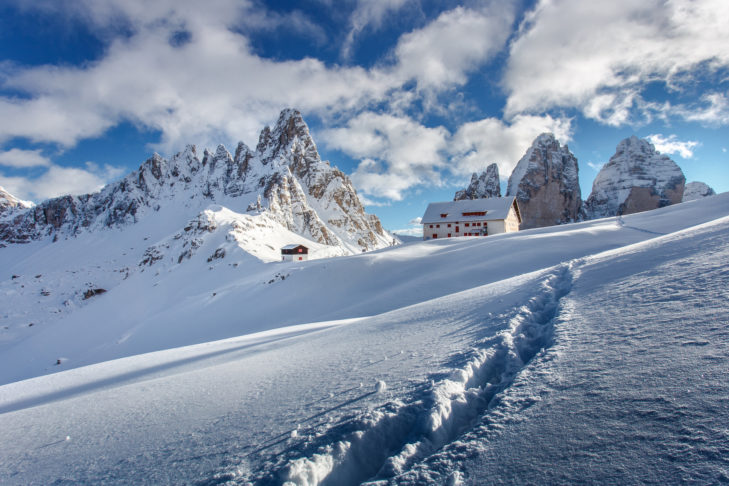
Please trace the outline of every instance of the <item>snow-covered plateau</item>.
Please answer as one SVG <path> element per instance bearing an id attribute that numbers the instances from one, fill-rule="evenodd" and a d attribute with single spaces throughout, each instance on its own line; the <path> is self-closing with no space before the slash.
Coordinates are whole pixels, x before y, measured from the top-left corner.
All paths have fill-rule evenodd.
<path id="1" fill-rule="evenodd" d="M 271 262 L 275 255 L 257 244 L 256 231 L 286 241 L 297 236 L 271 221 L 211 205 L 183 230 L 161 218 L 138 223 L 134 238 L 122 228 L 86 233 L 73 238 L 8 245 L 0 253 L 0 485 L 121 484 L 451 484 L 713 484 L 729 482 L 729 202 L 727 193 L 640 213 L 480 238 L 455 238 L 412 243 L 365 253 L 292 263 Z M 155 235 L 140 248 L 138 234 Z"/>

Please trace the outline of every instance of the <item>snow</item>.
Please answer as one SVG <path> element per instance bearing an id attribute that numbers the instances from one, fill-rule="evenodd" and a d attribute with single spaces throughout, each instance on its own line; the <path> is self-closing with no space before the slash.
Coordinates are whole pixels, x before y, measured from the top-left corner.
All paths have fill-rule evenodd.
<path id="1" fill-rule="evenodd" d="M 226 237 L 240 215 L 209 207 L 205 221 L 217 224 L 190 258 L 179 263 L 171 258 L 113 278 L 94 266 L 138 266 L 147 247 L 130 250 L 124 232 L 102 232 L 86 239 L 12 245 L 0 251 L 0 267 L 7 273 L 0 285 L 5 329 L 0 347 L 0 478 L 4 484 L 250 484 L 358 484 L 365 481 L 405 484 L 572 483 L 726 482 L 729 410 L 725 375 L 729 360 L 728 324 L 729 193 L 632 215 L 474 239 L 461 238 L 414 243 L 364 254 L 289 264 L 263 262 Z M 51 315 L 59 293 L 92 280 L 109 291 Z M 157 230 L 151 224 L 149 245 L 157 245 L 180 228 Z M 214 250 L 227 243 L 233 245 L 222 260 L 206 261 Z M 31 316 L 41 317 L 33 328 L 22 324 Z M 52 290 L 48 298 L 36 294 L 42 286 Z M 129 251 L 122 262 L 113 249 Z M 78 283 L 68 269 L 82 273 Z"/>

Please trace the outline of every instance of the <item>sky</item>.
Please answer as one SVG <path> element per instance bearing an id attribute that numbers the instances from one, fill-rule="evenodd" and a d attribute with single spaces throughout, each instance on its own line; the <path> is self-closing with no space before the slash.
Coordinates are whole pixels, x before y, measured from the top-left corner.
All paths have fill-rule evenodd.
<path id="1" fill-rule="evenodd" d="M 489 163 L 498 162 L 502 185 L 536 136 L 550 131 L 578 157 L 582 198 L 586 199 L 601 165 L 608 161 L 620 140 L 633 135 L 646 138 L 681 167 L 688 181 L 705 181 L 718 192 L 729 191 L 729 4 L 726 0 L 619 0 L 588 2 L 582 0 L 480 1 L 418 0 L 311 0 L 289 1 L 225 0 L 0 0 L 0 185 L 19 198 L 38 202 L 57 195 L 90 193 L 134 170 L 155 151 L 168 157 L 190 144 L 212 148 L 223 142 L 232 151 L 239 140 L 255 147 L 260 129 L 275 122 L 282 108 L 300 109 L 322 156 L 351 177 L 368 211 L 379 216 L 387 230 L 413 231 L 428 202 L 449 200 Z"/>

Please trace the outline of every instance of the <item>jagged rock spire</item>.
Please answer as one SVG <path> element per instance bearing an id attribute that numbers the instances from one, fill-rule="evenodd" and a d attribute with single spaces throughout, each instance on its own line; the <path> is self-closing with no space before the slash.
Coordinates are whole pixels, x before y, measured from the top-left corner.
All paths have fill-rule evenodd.
<path id="1" fill-rule="evenodd" d="M 476 173 L 473 173 L 469 186 L 464 190 L 457 191 L 454 198 L 454 201 L 469 199 L 475 199 L 495 197 L 501 197 L 501 192 L 498 165 L 492 162 L 480 176 Z"/>

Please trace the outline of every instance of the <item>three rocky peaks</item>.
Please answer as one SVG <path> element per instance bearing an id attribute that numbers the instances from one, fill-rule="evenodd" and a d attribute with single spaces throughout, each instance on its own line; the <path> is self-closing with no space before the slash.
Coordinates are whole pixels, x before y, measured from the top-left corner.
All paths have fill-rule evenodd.
<path id="1" fill-rule="evenodd" d="M 508 180 L 507 196 L 514 196 L 519 204 L 522 220 L 521 229 L 527 229 L 638 212 L 657 208 L 715 194 L 713 190 L 702 182 L 685 183 L 685 177 L 678 165 L 665 155 L 659 153 L 649 141 L 632 136 L 618 143 L 616 152 L 602 168 L 595 179 L 590 196 L 583 203 L 579 184 L 577 159 L 569 150 L 568 145 L 561 146 L 552 133 L 546 133 L 537 137 L 517 164 Z M 480 176 L 474 172 L 468 188 L 456 192 L 454 200 L 484 198 L 501 196 L 497 164 L 491 164 Z"/>
<path id="2" fill-rule="evenodd" d="M 240 141 L 233 156 L 222 144 L 213 152 L 205 150 L 201 156 L 195 146 L 187 146 L 185 150 L 167 159 L 155 154 L 122 180 L 105 186 L 99 193 L 76 196 L 65 196 L 48 200 L 36 206 L 29 206 L 7 194 L 0 194 L 0 243 L 19 243 L 50 237 L 67 237 L 91 230 L 118 227 L 136 223 L 157 212 L 184 216 L 185 220 L 197 220 L 209 213 L 209 207 L 219 205 L 245 215 L 265 215 L 266 224 L 278 225 L 311 241 L 340 249 L 343 255 L 392 245 L 393 237 L 385 232 L 376 216 L 366 214 L 349 178 L 339 170 L 322 161 L 306 124 L 297 110 L 282 110 L 274 129 L 267 127 L 261 132 L 255 151 Z"/>

